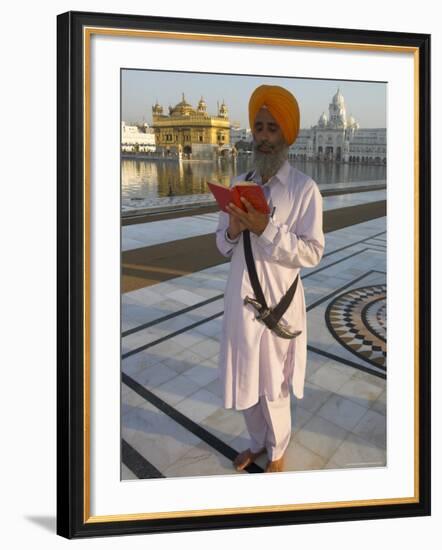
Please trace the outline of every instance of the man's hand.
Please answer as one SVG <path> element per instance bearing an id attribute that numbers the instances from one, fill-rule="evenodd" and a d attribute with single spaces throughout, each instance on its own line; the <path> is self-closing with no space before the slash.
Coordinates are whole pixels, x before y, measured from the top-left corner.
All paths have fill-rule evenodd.
<path id="1" fill-rule="evenodd" d="M 236 239 L 239 235 L 246 227 L 235 215 L 230 212 L 229 213 L 229 222 L 228 233 L 231 239 Z"/>
<path id="2" fill-rule="evenodd" d="M 264 230 L 268 224 L 269 216 L 268 214 L 264 214 L 256 210 L 248 200 L 241 196 L 241 200 L 247 209 L 247 213 L 230 202 L 226 207 L 230 215 L 230 219 L 236 219 L 243 227 L 238 233 L 245 229 L 247 229 L 259 236 Z M 234 238 L 231 234 L 229 229 L 229 235 Z M 231 230 L 234 230 L 233 226 Z"/>

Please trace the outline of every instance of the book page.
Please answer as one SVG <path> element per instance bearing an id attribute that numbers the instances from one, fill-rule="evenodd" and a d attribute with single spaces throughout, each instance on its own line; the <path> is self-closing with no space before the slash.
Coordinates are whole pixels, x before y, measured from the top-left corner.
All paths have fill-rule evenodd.
<path id="1" fill-rule="evenodd" d="M 237 182 L 234 186 L 254 186 L 259 185 L 255 182 L 251 181 L 239 181 L 241 182 Z"/>

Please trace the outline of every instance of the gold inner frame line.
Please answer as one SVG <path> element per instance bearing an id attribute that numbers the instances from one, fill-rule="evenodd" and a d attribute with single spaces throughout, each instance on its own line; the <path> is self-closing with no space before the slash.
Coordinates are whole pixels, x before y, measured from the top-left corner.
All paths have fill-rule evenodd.
<path id="1" fill-rule="evenodd" d="M 84 388 L 83 418 L 84 422 L 84 488 L 83 511 L 84 523 L 93 523 L 171 518 L 201 517 L 206 516 L 266 512 L 308 510 L 362 506 L 373 506 L 399 504 L 407 504 L 419 502 L 419 322 L 419 188 L 419 48 L 413 47 L 343 42 L 332 42 L 315 40 L 309 41 L 305 40 L 196 33 L 123 29 L 115 29 L 104 27 L 83 27 L 83 55 L 84 131 L 83 164 L 84 172 L 83 189 L 84 233 L 84 271 L 83 275 L 84 293 L 84 333 Z M 411 497 L 296 504 L 242 507 L 128 514 L 121 514 L 106 516 L 92 516 L 90 512 L 90 379 L 90 181 L 90 42 L 92 34 L 132 37 L 257 44 L 264 45 L 336 49 L 398 53 L 412 53 L 414 64 L 414 195 L 414 308 L 414 380 L 415 384 L 414 407 L 414 495 Z"/>

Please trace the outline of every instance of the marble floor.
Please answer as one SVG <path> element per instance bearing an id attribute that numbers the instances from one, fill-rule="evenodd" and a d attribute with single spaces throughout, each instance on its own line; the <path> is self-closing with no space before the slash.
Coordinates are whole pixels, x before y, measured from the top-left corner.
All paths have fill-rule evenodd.
<path id="1" fill-rule="evenodd" d="M 174 218 L 172 225 L 169 220 L 156 221 L 123 226 L 121 239 L 122 241 L 122 251 L 126 251 L 147 246 L 151 246 L 181 239 L 212 233 L 216 230 L 219 214 L 216 212 L 206 214 L 191 216 Z M 377 201 L 386 200 L 386 190 L 377 190 L 358 193 L 346 193 L 323 198 L 323 209 L 324 211 L 353 206 Z"/>
<path id="2" fill-rule="evenodd" d="M 243 475 L 262 471 L 266 460 L 263 455 L 248 471 L 237 473 L 232 466 L 232 458 L 249 444 L 242 413 L 222 407 L 217 376 L 217 365 L 223 309 L 223 293 L 229 268 L 229 262 L 211 268 L 127 293 L 122 296 L 122 397 L 121 412 L 123 449 L 121 479 L 210 475 Z M 386 218 L 382 217 L 326 234 L 326 251 L 318 267 L 302 271 L 308 314 L 308 361 L 304 399 L 297 399 L 292 395 L 292 436 L 286 455 L 286 470 L 306 470 L 386 466 Z M 199 221 L 207 220 L 207 227 L 213 227 L 212 215 L 203 215 Z M 154 224 L 150 243 L 156 241 Z"/>

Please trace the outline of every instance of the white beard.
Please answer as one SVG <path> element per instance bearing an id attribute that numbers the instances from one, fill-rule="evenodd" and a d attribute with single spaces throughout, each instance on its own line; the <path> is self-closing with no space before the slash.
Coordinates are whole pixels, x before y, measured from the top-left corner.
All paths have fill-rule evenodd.
<path id="1" fill-rule="evenodd" d="M 274 151 L 271 153 L 264 153 L 258 150 L 258 146 L 254 141 L 253 146 L 253 163 L 259 173 L 263 179 L 268 179 L 276 174 L 284 162 L 287 160 L 288 156 L 289 146 L 284 143 L 275 147 Z"/>

